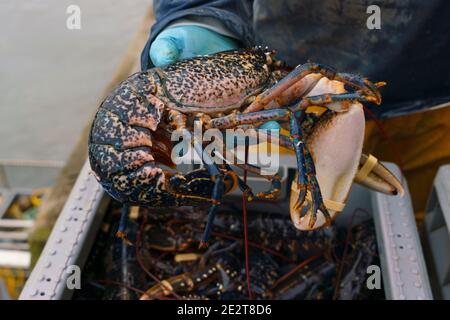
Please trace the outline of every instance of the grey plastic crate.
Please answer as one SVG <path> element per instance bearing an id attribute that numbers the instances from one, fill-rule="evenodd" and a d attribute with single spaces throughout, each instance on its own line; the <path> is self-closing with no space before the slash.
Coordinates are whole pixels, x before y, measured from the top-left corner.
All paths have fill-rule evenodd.
<path id="1" fill-rule="evenodd" d="M 62 162 L 54 161 L 12 160 L 0 160 L 0 265 L 1 268 L 7 268 L 13 270 L 23 270 L 28 275 L 31 258 L 28 243 L 28 232 L 34 221 L 28 220 L 5 219 L 5 213 L 18 195 L 28 195 L 32 193 L 33 189 L 44 188 L 52 186 L 63 164 Z M 0 300 L 7 297 L 0 293 Z"/>
<path id="2" fill-rule="evenodd" d="M 383 270 L 383 279 L 388 299 L 416 299 L 420 300 L 433 298 L 429 279 L 422 248 L 416 224 L 411 200 L 405 179 L 402 180 L 406 192 L 403 197 L 397 196 L 393 197 L 375 192 L 371 192 L 371 201 L 373 210 L 382 270 Z M 385 165 L 400 178 L 401 172 L 397 166 L 390 164 Z"/>
<path id="3" fill-rule="evenodd" d="M 0 268 L 8 268 L 25 270 L 29 269 L 31 259 L 31 255 L 28 250 L 28 230 L 35 222 L 31 220 L 27 220 L 5 219 L 5 213 L 11 205 L 16 197 L 20 195 L 27 195 L 31 194 L 31 189 L 25 189 L 15 188 L 13 189 L 0 189 L 0 193 L 2 196 L 2 200 L 0 204 Z"/>
<path id="4" fill-rule="evenodd" d="M 0 195 L 2 196 L 2 200 L 0 203 L 0 220 L 4 216 L 6 212 L 11 205 L 13 203 L 17 196 L 24 195 L 31 195 L 32 193 L 32 189 L 24 188 L 13 188 L 11 189 L 0 189 Z"/>
<path id="5" fill-rule="evenodd" d="M 2 217 L 11 204 L 14 198 L 16 193 L 12 190 L 7 189 L 3 188 L 0 188 L 0 218 L 2 218 Z"/>
<path id="6" fill-rule="evenodd" d="M 21 294 L 19 299 L 65 299 L 70 298 L 72 293 L 66 286 L 71 266 L 83 266 L 103 216 L 104 210 L 107 200 L 101 187 L 90 173 L 90 164 L 86 161 L 62 211 L 59 216 L 45 247 Z"/>
<path id="7" fill-rule="evenodd" d="M 434 181 L 433 188 L 430 195 L 425 213 L 424 226 L 424 240 L 427 250 L 427 254 L 429 268 L 432 273 L 432 277 L 433 289 L 435 289 L 437 297 L 445 299 L 450 299 L 450 165 L 445 165 L 439 169 Z"/>
<path id="8" fill-rule="evenodd" d="M 77 265 L 82 268 L 89 252 L 100 222 L 103 218 L 106 198 L 100 186 L 90 174 L 89 164 L 86 162 L 48 240 L 43 252 L 21 294 L 20 299 L 66 299 L 71 297 L 72 291 L 67 288 L 66 283 L 71 265 Z M 412 208 L 407 186 L 405 185 L 406 194 L 402 199 L 400 196 L 392 197 L 376 193 L 355 185 L 352 190 L 345 210 L 338 219 L 338 223 L 348 223 L 352 212 L 357 208 L 362 208 L 372 213 L 375 221 L 385 292 L 388 299 L 432 299 L 427 273 L 417 232 Z M 262 212 L 280 209 L 287 214 L 288 205 L 285 201 L 272 206 L 269 202 L 253 202 L 252 205 Z M 285 171 L 295 166 L 295 159 L 286 158 L 281 162 L 286 165 Z M 392 164 L 387 165 L 395 174 L 400 175 L 399 168 Z M 242 202 L 236 202 L 237 206 Z"/>

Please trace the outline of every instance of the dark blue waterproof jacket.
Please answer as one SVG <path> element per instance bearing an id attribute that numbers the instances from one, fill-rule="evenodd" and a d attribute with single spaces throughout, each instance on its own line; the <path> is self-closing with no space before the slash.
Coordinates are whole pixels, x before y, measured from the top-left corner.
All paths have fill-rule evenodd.
<path id="1" fill-rule="evenodd" d="M 154 0 L 154 9 L 157 21 L 152 28 L 150 36 L 141 56 L 142 70 L 151 67 L 148 51 L 153 40 L 168 24 L 178 19 L 191 16 L 218 18 L 226 28 L 240 39 L 242 46 L 265 45 L 278 51 L 277 56 L 293 66 L 310 60 L 331 65 L 340 71 L 363 74 L 373 81 L 386 81 L 389 85 L 381 90 L 385 101 L 381 108 L 371 108 L 381 116 L 386 117 L 410 113 L 430 108 L 450 101 L 450 0 L 376 0 L 372 1 L 352 0 L 261 0 L 248 1 L 228 0 L 175 0 Z M 381 29 L 368 29 L 367 20 L 372 14 L 367 12 L 368 5 L 379 5 L 381 16 Z"/>

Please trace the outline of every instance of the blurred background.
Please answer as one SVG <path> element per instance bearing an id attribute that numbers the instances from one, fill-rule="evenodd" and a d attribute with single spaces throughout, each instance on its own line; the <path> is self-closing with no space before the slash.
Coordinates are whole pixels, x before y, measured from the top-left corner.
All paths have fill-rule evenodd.
<path id="1" fill-rule="evenodd" d="M 95 109 L 102 93 L 113 75 L 139 25 L 144 17 L 151 1 L 147 0 L 122 1 L 118 0 L 24 0 L 18 1 L 0 0 L 0 20 L 2 24 L 0 31 L 0 159 L 53 160 L 62 161 L 66 160 L 84 126 Z M 78 4 L 81 8 L 81 30 L 67 30 L 66 23 L 68 16 L 65 11 L 70 4 Z"/>
<path id="2" fill-rule="evenodd" d="M 138 58 L 149 29 L 152 0 L 138 0 L 128 2 L 117 0 L 71 0 L 23 0 L 19 1 L 1 0 L 0 5 L 0 40 L 0 225 L 0 299 L 17 299 L 34 262 L 32 258 L 33 244 L 37 244 L 34 252 L 37 259 L 85 159 L 87 126 L 104 94 L 116 83 L 138 68 Z M 67 10 L 70 5 L 77 5 L 81 10 L 81 29 L 69 30 L 66 23 L 70 15 Z M 44 212 L 37 218 L 40 209 Z"/>

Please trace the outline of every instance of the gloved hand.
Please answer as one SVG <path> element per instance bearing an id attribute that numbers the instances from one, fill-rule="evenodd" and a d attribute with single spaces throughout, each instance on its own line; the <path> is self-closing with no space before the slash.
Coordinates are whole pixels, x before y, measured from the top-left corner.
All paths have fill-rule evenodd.
<path id="1" fill-rule="evenodd" d="M 238 43 L 233 39 L 202 27 L 191 25 L 193 26 L 180 26 L 167 29 L 161 32 L 155 39 L 151 45 L 149 52 L 150 58 L 155 66 L 162 66 L 176 61 L 180 59 L 189 58 L 194 56 L 210 54 L 233 49 L 238 48 Z"/>

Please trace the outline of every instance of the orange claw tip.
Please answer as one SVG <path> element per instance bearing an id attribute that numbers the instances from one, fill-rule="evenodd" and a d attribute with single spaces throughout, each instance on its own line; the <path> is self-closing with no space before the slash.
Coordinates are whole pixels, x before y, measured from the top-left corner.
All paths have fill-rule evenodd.
<path id="1" fill-rule="evenodd" d="M 365 99 L 369 102 L 376 103 L 374 104 L 380 105 L 381 103 L 381 97 L 373 96 L 366 96 Z"/>
<path id="2" fill-rule="evenodd" d="M 126 233 L 121 231 L 117 231 L 116 233 L 116 237 L 117 237 L 123 240 L 127 245 L 132 246 L 133 246 L 133 244 L 128 238 L 127 240 Z"/>
<path id="3" fill-rule="evenodd" d="M 127 238 L 126 237 L 126 233 L 125 233 L 121 231 L 117 231 L 116 233 L 116 237 L 123 239 Z"/>
<path id="4" fill-rule="evenodd" d="M 379 88 L 382 87 L 386 86 L 387 84 L 387 82 L 381 81 L 380 82 L 376 82 L 374 85 Z"/>

